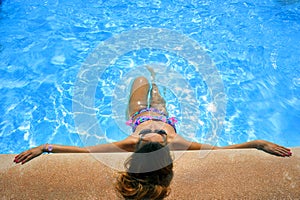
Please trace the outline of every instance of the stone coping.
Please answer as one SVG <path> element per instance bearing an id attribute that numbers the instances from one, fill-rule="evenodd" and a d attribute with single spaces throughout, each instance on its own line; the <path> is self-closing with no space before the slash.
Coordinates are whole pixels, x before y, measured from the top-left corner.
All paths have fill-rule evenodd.
<path id="1" fill-rule="evenodd" d="M 300 147 L 292 148 L 293 156 L 289 158 L 284 158 L 271 155 L 264 152 L 253 149 L 176 152 L 174 152 L 175 157 L 174 168 L 174 178 L 171 184 L 171 194 L 167 199 L 241 199 L 300 199 Z M 128 153 L 101 153 L 97 154 L 49 154 L 42 155 L 23 165 L 12 163 L 15 155 L 11 154 L 0 154 L 0 199 L 96 199 L 121 199 L 114 189 L 114 183 L 118 174 L 117 170 L 113 169 L 107 165 L 115 164 L 114 165 L 122 168 L 124 160 L 131 154 Z M 103 165 L 103 160 L 108 162 Z"/>

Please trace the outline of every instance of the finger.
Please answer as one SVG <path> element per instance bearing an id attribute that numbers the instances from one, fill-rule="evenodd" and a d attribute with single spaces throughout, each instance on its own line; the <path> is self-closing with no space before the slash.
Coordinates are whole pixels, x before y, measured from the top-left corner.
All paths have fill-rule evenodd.
<path id="1" fill-rule="evenodd" d="M 279 150 L 279 149 L 276 148 L 272 150 L 272 153 L 275 155 L 284 157 L 285 156 L 286 156 L 284 153 Z"/>
<path id="2" fill-rule="evenodd" d="M 286 154 L 278 150 L 275 150 L 276 155 L 284 157 L 286 156 Z"/>
<path id="3" fill-rule="evenodd" d="M 22 162 L 21 164 L 23 164 L 29 161 L 35 157 L 31 154 L 32 155 L 27 156 Z"/>
<path id="4" fill-rule="evenodd" d="M 291 151 L 286 148 L 282 147 L 278 149 L 279 151 L 283 153 L 287 156 L 291 156 L 292 153 L 290 152 Z"/>
<path id="5" fill-rule="evenodd" d="M 283 146 L 277 145 L 277 148 L 283 149 L 287 151 L 292 151 L 290 149 Z"/>
<path id="6" fill-rule="evenodd" d="M 18 157 L 21 155 L 19 154 L 14 157 L 15 160 L 19 158 Z"/>
<path id="7" fill-rule="evenodd" d="M 20 155 L 15 156 L 15 157 L 13 161 L 14 162 L 16 162 L 18 160 L 18 156 Z"/>
<path id="8" fill-rule="evenodd" d="M 291 152 L 291 149 L 281 146 L 279 146 L 287 152 Z"/>
<path id="9" fill-rule="evenodd" d="M 278 149 L 285 152 L 289 152 L 290 150 L 282 146 L 278 146 L 277 149 Z"/>
<path id="10" fill-rule="evenodd" d="M 23 153 L 16 156 L 14 160 L 14 162 L 19 163 L 20 159 L 24 156 L 24 151 Z"/>
<path id="11" fill-rule="evenodd" d="M 287 154 L 283 149 L 278 148 L 275 150 L 279 153 L 280 153 L 281 156 L 288 156 L 288 152 Z"/>
<path id="12" fill-rule="evenodd" d="M 26 152 L 25 154 L 20 157 L 17 161 L 17 163 L 23 162 L 26 158 L 32 154 L 31 152 Z"/>
<path id="13" fill-rule="evenodd" d="M 15 155 L 15 160 L 19 160 L 26 152 L 23 152 L 21 153 L 16 156 Z"/>
<path id="14" fill-rule="evenodd" d="M 279 151 L 277 149 L 273 149 L 275 150 L 272 150 L 273 154 L 279 156 L 284 156 L 284 154 L 283 154 Z"/>
<path id="15" fill-rule="evenodd" d="M 25 155 L 26 157 L 29 152 L 30 154 L 30 151 L 28 150 L 23 152 L 19 155 L 21 156 L 18 156 L 18 158 L 19 160 L 23 158 Z"/>
<path id="16" fill-rule="evenodd" d="M 291 149 L 283 147 L 283 149 L 287 152 L 289 152 L 287 153 L 291 155 L 292 154 Z"/>
<path id="17" fill-rule="evenodd" d="M 290 151 L 283 147 L 279 147 L 278 149 L 277 147 L 277 151 L 281 153 L 281 155 L 285 157 L 285 156 L 289 156 L 288 157 L 292 155 Z"/>
<path id="18" fill-rule="evenodd" d="M 17 163 L 18 163 L 24 159 L 25 156 L 26 158 L 26 153 L 25 152 L 21 154 L 15 159 L 16 164 Z"/>

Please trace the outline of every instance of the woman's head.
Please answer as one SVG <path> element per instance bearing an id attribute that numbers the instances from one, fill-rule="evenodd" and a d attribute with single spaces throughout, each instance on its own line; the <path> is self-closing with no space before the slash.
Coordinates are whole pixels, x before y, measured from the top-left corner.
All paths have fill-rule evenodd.
<path id="1" fill-rule="evenodd" d="M 125 162 L 126 172 L 120 174 L 119 179 L 118 177 L 116 188 L 125 199 L 162 199 L 168 195 L 170 191 L 170 183 L 173 177 L 173 161 L 168 147 L 161 144 L 157 142 L 149 142 L 144 144 L 136 150 L 130 158 Z"/>

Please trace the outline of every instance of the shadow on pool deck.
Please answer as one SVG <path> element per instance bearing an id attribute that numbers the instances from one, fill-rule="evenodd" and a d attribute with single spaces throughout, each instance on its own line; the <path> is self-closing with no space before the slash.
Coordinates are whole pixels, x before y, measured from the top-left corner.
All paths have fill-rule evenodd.
<path id="1" fill-rule="evenodd" d="M 300 147 L 296 148 L 292 148 L 293 156 L 289 158 L 284 158 L 273 156 L 257 150 L 243 149 L 245 150 L 220 150 L 212 151 L 202 159 L 198 151 L 187 152 L 175 161 L 174 169 L 175 173 L 171 186 L 172 191 L 170 195 L 167 199 L 258 199 L 300 199 Z M 0 199 L 111 199 L 119 199 L 114 189 L 113 184 L 118 174 L 116 171 L 98 161 L 95 157 L 117 162 L 120 167 L 129 154 L 125 153 L 115 153 L 113 154 L 97 154 L 93 156 L 90 154 L 57 154 L 43 155 L 23 165 L 16 165 L 12 162 L 15 155 L 9 154 L 4 154 L 0 155 Z"/>

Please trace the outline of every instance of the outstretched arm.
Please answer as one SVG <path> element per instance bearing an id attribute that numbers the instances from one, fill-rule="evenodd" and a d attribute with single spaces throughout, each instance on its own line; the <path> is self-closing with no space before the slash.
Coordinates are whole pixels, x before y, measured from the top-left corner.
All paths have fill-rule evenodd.
<path id="1" fill-rule="evenodd" d="M 21 153 L 16 156 L 14 160 L 15 163 L 21 163 L 23 164 L 28 161 L 40 155 L 44 152 L 61 153 L 87 153 L 88 151 L 87 149 L 79 147 L 74 146 L 70 146 L 56 145 L 44 144 L 46 145 L 41 145 L 34 148 L 32 148 Z"/>
<path id="2" fill-rule="evenodd" d="M 233 149 L 250 148 L 254 148 L 265 151 L 266 152 L 275 155 L 280 156 L 284 156 L 282 157 L 288 156 L 288 157 L 292 155 L 292 153 L 290 149 L 264 140 L 254 140 L 249 142 L 238 144 L 222 147 L 217 147 L 220 149 Z"/>
<path id="3" fill-rule="evenodd" d="M 174 141 L 172 145 L 171 143 L 171 149 L 176 150 L 208 150 L 229 149 L 234 149 L 251 148 L 255 148 L 277 156 L 283 156 L 283 157 L 287 156 L 291 156 L 292 154 L 291 150 L 282 146 L 263 140 L 255 140 L 248 142 L 221 147 L 211 145 L 207 144 L 203 144 L 195 142 L 190 142 L 186 140 L 180 136 L 176 136 L 175 140 Z"/>
<path id="4" fill-rule="evenodd" d="M 87 147 L 81 148 L 83 147 L 71 146 L 46 144 L 30 149 L 19 154 L 15 157 L 14 162 L 23 164 L 40 155 L 44 152 L 59 153 L 91 153 L 112 152 L 122 152 L 133 151 L 134 147 L 134 141 L 128 138 L 127 139 L 117 142 Z"/>

